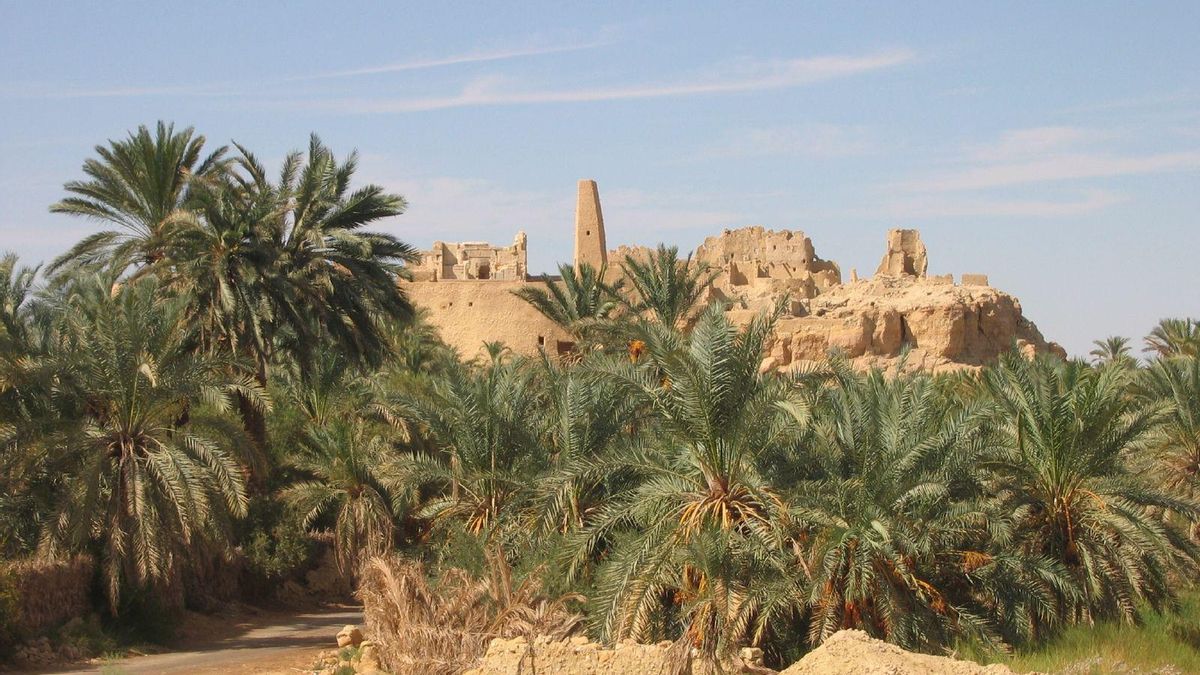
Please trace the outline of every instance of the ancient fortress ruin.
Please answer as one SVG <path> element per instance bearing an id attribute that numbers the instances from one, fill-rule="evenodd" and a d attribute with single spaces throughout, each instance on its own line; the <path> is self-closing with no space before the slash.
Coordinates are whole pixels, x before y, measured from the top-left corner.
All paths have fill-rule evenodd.
<path id="1" fill-rule="evenodd" d="M 819 257 L 810 238 L 798 230 L 767 230 L 758 226 L 729 230 L 706 239 L 692 257 L 720 271 L 704 302 L 721 302 L 733 323 L 743 325 L 785 296 L 790 300 L 763 361 L 763 369 L 786 371 L 810 367 L 836 348 L 860 366 L 894 367 L 902 361 L 907 368 L 942 370 L 984 365 L 1015 345 L 1026 353 L 1064 353 L 1058 345 L 1046 341 L 1033 323 L 1024 317 L 1017 298 L 991 287 L 985 274 L 928 276 L 928 254 L 917 230 L 894 229 L 888 233 L 886 251 L 873 277 L 861 279 L 853 269 L 845 282 L 839 265 Z M 499 341 L 520 354 L 564 353 L 573 347 L 572 337 L 513 293 L 527 284 L 542 284 L 541 277 L 528 274 L 526 235 L 519 231 L 510 247 L 496 247 L 483 242 L 435 243 L 412 269 L 412 280 L 404 285 L 414 303 L 426 310 L 445 341 L 467 358 L 479 354 L 485 342 Z M 613 261 L 608 274 L 619 277 L 625 255 L 646 256 L 648 248 L 623 246 L 609 252 L 596 181 L 579 181 L 575 225 L 574 264 L 588 263 L 598 268 Z"/>

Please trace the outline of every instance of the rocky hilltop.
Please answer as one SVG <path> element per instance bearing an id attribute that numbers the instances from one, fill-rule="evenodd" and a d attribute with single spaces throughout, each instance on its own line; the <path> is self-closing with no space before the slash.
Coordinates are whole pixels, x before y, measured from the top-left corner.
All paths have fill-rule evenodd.
<path id="1" fill-rule="evenodd" d="M 930 276 L 928 252 L 917 230 L 891 229 L 881 261 L 873 277 L 861 280 L 853 269 L 846 280 L 838 263 L 820 258 L 810 237 L 798 230 L 769 230 L 758 226 L 727 230 L 704 241 L 691 258 L 719 272 L 705 302 L 721 304 L 735 323 L 742 325 L 786 298 L 786 309 L 763 363 L 763 370 L 798 370 L 823 359 L 834 349 L 859 366 L 941 370 L 979 367 L 1015 345 L 1026 353 L 1063 353 L 1060 347 L 1045 340 L 1034 324 L 1023 316 L 1018 299 L 991 286 L 984 274 Z M 413 269 L 406 290 L 415 303 L 429 311 L 429 319 L 447 342 L 467 358 L 478 354 L 486 341 L 502 341 L 516 353 L 535 355 L 542 351 L 564 354 L 574 349 L 574 337 L 513 294 L 522 288 L 542 281 L 527 274 L 527 237 L 519 231 L 511 246 L 493 246 L 484 242 L 436 243 Z M 578 184 L 574 265 L 608 266 L 606 277 L 613 282 L 623 274 L 622 263 L 627 255 L 643 260 L 651 251 L 644 247 L 623 246 L 607 251 L 603 216 L 596 181 L 584 180 Z"/>
<path id="2" fill-rule="evenodd" d="M 963 274 L 957 284 L 952 275 L 928 276 L 928 253 L 917 230 L 894 229 L 888 233 L 886 250 L 873 278 L 859 279 L 854 271 L 844 284 L 837 264 L 818 257 L 810 237 L 799 231 L 772 231 L 754 227 L 731 230 L 705 240 L 694 256 L 699 261 L 721 269 L 708 301 L 728 303 L 731 320 L 742 325 L 786 296 L 789 301 L 763 362 L 763 370 L 790 370 L 810 367 L 836 349 L 859 366 L 897 367 L 902 361 L 906 368 L 940 370 L 982 366 L 1014 346 L 1027 353 L 1066 353 L 1057 345 L 1046 340 L 1034 324 L 1024 317 L 1018 299 L 989 285 L 986 275 Z"/>

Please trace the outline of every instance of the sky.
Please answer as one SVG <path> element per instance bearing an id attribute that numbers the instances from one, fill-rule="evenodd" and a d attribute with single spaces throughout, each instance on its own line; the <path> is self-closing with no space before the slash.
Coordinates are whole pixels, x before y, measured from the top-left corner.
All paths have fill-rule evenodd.
<path id="1" fill-rule="evenodd" d="M 992 285 L 1014 294 L 1045 336 L 1081 356 L 1108 334 L 1140 338 L 1162 317 L 1200 314 L 1200 1 L 1175 2 L 585 3 L 124 2 L 47 3 L 0 0 L 0 246 L 30 263 L 53 258 L 100 225 L 47 211 L 97 145 L 159 120 L 196 128 L 213 148 L 237 140 L 274 167 L 316 133 L 340 155 L 359 152 L 359 180 L 383 185 L 408 199 L 408 211 L 378 227 L 424 249 L 436 240 L 510 242 L 518 229 L 528 233 L 531 271 L 549 271 L 571 257 L 575 187 L 581 177 L 598 180 L 609 245 L 669 243 L 690 249 L 724 229 L 752 225 L 807 232 L 820 256 L 865 275 L 875 271 L 890 227 L 918 228 L 929 250 L 930 274 L 987 273 Z"/>

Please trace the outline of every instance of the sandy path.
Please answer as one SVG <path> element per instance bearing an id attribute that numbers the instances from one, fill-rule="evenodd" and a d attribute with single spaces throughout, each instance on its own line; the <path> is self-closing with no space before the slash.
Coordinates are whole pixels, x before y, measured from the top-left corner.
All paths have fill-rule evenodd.
<path id="1" fill-rule="evenodd" d="M 137 674 L 160 673 L 222 673 L 228 675 L 244 673 L 298 673 L 310 666 L 320 650 L 336 647 L 334 637 L 339 629 L 346 624 L 362 624 L 361 609 L 341 609 L 284 615 L 257 616 L 230 620 L 233 624 L 228 633 L 214 639 L 194 638 L 180 651 L 126 658 L 101 664 L 91 664 L 57 672 L 72 673 Z"/>

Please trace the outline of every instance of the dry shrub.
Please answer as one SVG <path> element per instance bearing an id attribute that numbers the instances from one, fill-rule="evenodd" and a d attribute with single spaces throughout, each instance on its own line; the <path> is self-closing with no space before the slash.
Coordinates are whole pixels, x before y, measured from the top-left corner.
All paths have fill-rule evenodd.
<path id="1" fill-rule="evenodd" d="M 432 586 L 421 563 L 392 555 L 372 558 L 362 568 L 358 596 L 362 600 L 368 635 L 377 645 L 384 664 L 398 675 L 435 675 L 460 673 L 482 656 L 492 638 L 543 635 L 561 640 L 579 628 L 582 617 L 568 608 L 568 603 L 583 599 L 572 595 L 550 600 L 542 596 L 540 580 L 535 573 L 514 586 L 509 567 L 500 555 L 488 555 L 488 578 L 475 579 L 462 570 L 450 569 Z"/>
<path id="2" fill-rule="evenodd" d="M 0 564 L 0 584 L 11 593 L 13 602 L 12 615 L 6 619 L 17 635 L 25 638 L 41 635 L 75 617 L 87 615 L 91 608 L 90 600 L 94 575 L 94 561 L 90 556 L 79 555 L 65 558 L 37 558 Z"/>

